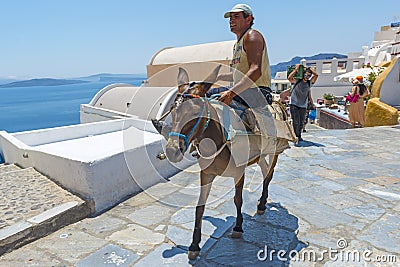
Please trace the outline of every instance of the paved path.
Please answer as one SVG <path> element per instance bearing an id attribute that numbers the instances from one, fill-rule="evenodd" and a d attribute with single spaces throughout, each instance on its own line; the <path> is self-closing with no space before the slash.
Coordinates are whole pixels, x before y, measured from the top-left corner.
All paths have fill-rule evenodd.
<path id="1" fill-rule="evenodd" d="M 32 168 L 23 169 L 13 165 L 0 164 L 0 171 L 0 256 L 4 253 L 38 238 L 42 237 L 64 226 L 80 220 L 87 217 L 90 212 L 90 208 L 85 201 L 65 190 L 49 179 Z"/>
<path id="2" fill-rule="evenodd" d="M 258 167 L 248 167 L 244 195 L 243 211 L 245 215 L 243 239 L 230 239 L 229 234 L 234 222 L 235 211 L 233 201 L 233 180 L 226 178 L 218 178 L 213 186 L 203 222 L 202 252 L 198 260 L 189 262 L 187 258 L 187 248 L 191 240 L 194 216 L 194 204 L 197 200 L 199 179 L 196 165 L 174 176 L 168 182 L 157 185 L 123 202 L 97 217 L 85 219 L 0 257 L 0 266 L 221 266 L 400 266 L 400 142 L 400 127 L 376 127 L 362 129 L 340 130 L 310 130 L 304 134 L 305 142 L 286 151 L 279 159 L 270 190 L 268 209 L 265 215 L 255 215 L 256 202 L 261 192 L 261 175 Z M 278 254 L 278 250 L 283 250 L 287 254 Z M 298 256 L 298 261 L 289 258 Z"/>

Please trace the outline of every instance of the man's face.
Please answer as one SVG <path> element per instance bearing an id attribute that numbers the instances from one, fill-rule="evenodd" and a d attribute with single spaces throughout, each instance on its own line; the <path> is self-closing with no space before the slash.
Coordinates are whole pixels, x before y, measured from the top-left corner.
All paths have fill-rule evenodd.
<path id="1" fill-rule="evenodd" d="M 309 80 L 311 78 L 312 74 L 313 73 L 307 72 L 305 72 L 304 75 L 304 80 Z"/>
<path id="2" fill-rule="evenodd" d="M 244 30 L 246 30 L 249 26 L 250 16 L 244 19 L 243 12 L 231 12 L 230 15 L 230 31 L 236 34 L 242 34 Z"/>

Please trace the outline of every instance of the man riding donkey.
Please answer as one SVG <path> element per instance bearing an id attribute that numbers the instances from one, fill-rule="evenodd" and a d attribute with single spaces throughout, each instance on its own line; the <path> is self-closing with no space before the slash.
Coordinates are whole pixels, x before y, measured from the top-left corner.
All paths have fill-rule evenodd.
<path id="1" fill-rule="evenodd" d="M 252 9 L 247 4 L 237 4 L 229 11 L 224 14 L 224 17 L 230 19 L 230 30 L 237 36 L 237 41 L 233 49 L 233 56 L 230 64 L 232 72 L 219 74 L 216 81 L 227 81 L 234 84 L 230 87 L 223 87 L 211 88 L 207 93 L 208 98 L 213 95 L 220 94 L 219 101 L 228 105 L 234 100 L 245 107 L 252 109 L 253 113 L 257 119 L 257 126 L 252 125 L 252 127 L 257 127 L 261 129 L 253 128 L 254 132 L 259 130 L 264 134 L 275 136 L 274 129 L 272 120 L 267 110 L 267 105 L 272 103 L 272 97 L 270 87 L 271 83 L 270 68 L 266 43 L 262 34 L 258 31 L 252 28 L 254 21 Z M 169 133 L 170 126 L 158 120 L 152 120 L 153 124 L 157 130 L 165 136 Z"/>
<path id="2" fill-rule="evenodd" d="M 201 224 L 207 198 L 210 192 L 212 182 L 216 176 L 229 176 L 234 178 L 235 186 L 234 202 L 237 210 L 237 216 L 235 225 L 232 231 L 232 237 L 240 237 L 243 232 L 242 226 L 243 218 L 241 213 L 245 168 L 255 163 L 260 166 L 263 177 L 263 190 L 257 206 L 257 214 L 265 213 L 268 194 L 268 186 L 272 178 L 279 154 L 289 147 L 288 142 L 295 140 L 294 134 L 287 121 L 285 109 L 278 111 L 270 93 L 270 74 L 266 43 L 260 32 L 251 28 L 254 19 L 252 10 L 248 5 L 238 4 L 225 14 L 224 18 L 230 18 L 230 29 L 237 37 L 231 64 L 232 73 L 218 74 L 220 67 L 219 65 L 204 82 L 189 82 L 188 73 L 180 67 L 178 77 L 178 92 L 170 111 L 172 115 L 172 126 L 157 120 L 152 120 L 154 126 L 168 140 L 166 146 L 166 155 L 171 162 L 179 162 L 190 145 L 196 149 L 198 162 L 201 169 L 200 176 L 201 189 L 198 203 L 196 207 L 194 232 L 188 255 L 190 259 L 194 259 L 200 254 Z M 228 125 L 220 125 L 225 118 L 220 116 L 217 110 L 231 109 L 230 105 L 238 106 L 243 105 L 246 111 L 251 110 L 257 121 L 256 126 L 245 128 L 254 132 L 249 135 L 255 136 L 256 144 L 249 142 L 235 153 L 240 154 L 245 154 L 246 150 L 255 152 L 241 162 L 236 161 L 234 147 L 234 139 L 229 141 L 223 133 L 229 130 Z M 201 148 L 201 143 L 206 139 L 214 141 L 217 151 L 210 156 L 204 154 Z M 209 88 L 218 80 L 233 81 L 233 87 L 225 87 Z M 219 96 L 219 105 L 214 99 L 215 95 Z M 269 155 L 269 162 L 264 158 Z M 256 147 L 253 151 L 249 146 Z M 250 112 L 245 112 L 248 117 Z"/>

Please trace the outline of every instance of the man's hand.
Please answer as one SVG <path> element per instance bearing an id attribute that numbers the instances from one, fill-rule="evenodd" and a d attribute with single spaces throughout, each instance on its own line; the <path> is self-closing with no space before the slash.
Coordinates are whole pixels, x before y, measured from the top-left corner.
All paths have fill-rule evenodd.
<path id="1" fill-rule="evenodd" d="M 310 68 L 310 69 L 313 75 L 317 75 L 318 76 L 317 72 L 316 72 L 315 68 L 311 67 Z"/>
<path id="2" fill-rule="evenodd" d="M 235 92 L 234 94 L 231 90 L 227 90 L 227 91 L 222 92 L 220 97 L 219 100 L 221 102 L 226 103 L 224 104 L 229 105 L 235 96 Z"/>

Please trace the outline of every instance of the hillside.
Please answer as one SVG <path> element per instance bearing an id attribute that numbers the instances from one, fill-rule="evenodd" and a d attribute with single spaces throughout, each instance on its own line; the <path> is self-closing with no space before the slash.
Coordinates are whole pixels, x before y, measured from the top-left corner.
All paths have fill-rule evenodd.
<path id="1" fill-rule="evenodd" d="M 43 86 L 52 86 L 65 85 L 74 84 L 85 83 L 88 81 L 76 80 L 57 79 L 47 78 L 42 78 L 40 79 L 34 79 L 14 82 L 0 85 L 0 87 L 22 87 Z"/>
<path id="2" fill-rule="evenodd" d="M 301 57 L 297 56 L 286 62 L 282 62 L 275 65 L 271 65 L 270 67 L 271 71 L 271 78 L 274 78 L 276 73 L 282 71 L 286 71 L 288 66 L 289 66 L 301 63 L 300 62 L 303 58 L 307 60 L 316 60 L 331 59 L 334 57 L 339 58 L 337 59 L 343 58 L 347 58 L 347 56 L 345 55 L 333 53 L 321 53 L 316 55 L 307 57 Z"/>
<path id="3" fill-rule="evenodd" d="M 0 85 L 7 84 L 18 81 L 17 79 L 4 78 L 0 78 Z"/>

